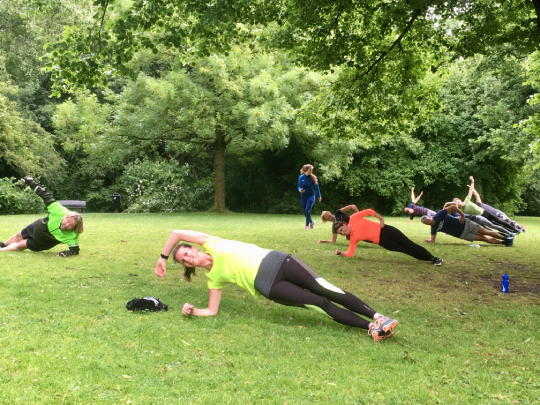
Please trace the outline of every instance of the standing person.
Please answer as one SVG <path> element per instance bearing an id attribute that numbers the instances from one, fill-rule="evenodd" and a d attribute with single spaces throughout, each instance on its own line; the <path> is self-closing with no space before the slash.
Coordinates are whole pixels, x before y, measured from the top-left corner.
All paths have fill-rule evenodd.
<path id="1" fill-rule="evenodd" d="M 305 225 L 305 229 L 309 228 L 313 229 L 315 224 L 311 217 L 312 208 L 315 202 L 315 193 L 320 203 L 322 199 L 317 178 L 313 173 L 313 165 L 307 164 L 302 167 L 298 182 L 298 191 L 301 193 L 300 198 L 302 209 L 306 219 Z"/>
<path id="2" fill-rule="evenodd" d="M 350 217 L 345 213 L 352 210 L 355 212 L 359 212 L 358 208 L 354 205 L 349 205 L 335 211 L 334 216 L 328 211 L 323 211 L 321 214 L 321 219 L 323 224 L 327 222 L 333 222 L 337 221 L 344 222 L 348 224 Z M 319 240 L 318 243 L 336 243 L 337 239 L 337 233 L 333 231 L 331 240 Z"/>
<path id="3" fill-rule="evenodd" d="M 474 180 L 471 175 L 472 184 L 469 187 L 469 192 L 467 196 L 463 201 L 458 198 L 454 198 L 452 202 L 448 202 L 442 207 L 445 208 L 448 206 L 453 205 L 462 210 L 464 214 L 474 215 L 478 215 L 483 217 L 487 219 L 491 222 L 506 229 L 509 232 L 514 232 L 517 230 L 508 223 L 503 220 L 499 218 L 495 215 L 476 204 L 471 201 L 472 196 L 474 191 Z"/>
<path id="4" fill-rule="evenodd" d="M 185 230 L 175 230 L 171 234 L 162 251 L 161 256 L 156 265 L 155 272 L 162 279 L 166 272 L 166 262 L 171 253 L 174 260 L 185 266 L 184 278 L 191 282 L 191 277 L 197 267 L 205 269 L 208 280 L 209 296 L 208 307 L 203 309 L 197 308 L 188 303 L 184 303 L 182 311 L 183 315 L 206 316 L 217 315 L 221 299 L 223 287 L 227 284 L 236 284 L 256 297 L 261 295 L 282 305 L 303 307 L 325 313 L 338 323 L 368 330 L 368 334 L 376 341 L 387 338 L 392 335 L 398 321 L 382 315 L 376 312 L 358 297 L 331 284 L 318 275 L 314 270 L 297 258 L 282 252 L 264 249 L 254 245 L 220 238 L 200 232 Z M 200 244 L 207 252 L 203 252 L 188 243 Z M 369 321 L 356 314 L 364 316 L 373 321 Z M 338 307 L 333 302 L 337 303 L 345 308 Z"/>
<path id="5" fill-rule="evenodd" d="M 5 242 L 0 242 L 0 251 L 18 251 L 28 249 L 35 251 L 41 251 L 48 250 L 61 243 L 67 243 L 69 250 L 61 252 L 57 255 L 65 257 L 79 254 L 79 236 L 83 231 L 83 220 L 79 213 L 70 211 L 54 199 L 51 194 L 34 181 L 32 177 L 26 176 L 23 181 L 32 188 L 35 193 L 42 198 L 46 205 L 49 215 L 29 225 Z"/>
<path id="6" fill-rule="evenodd" d="M 513 246 L 513 236 L 504 236 L 494 231 L 489 230 L 465 217 L 464 213 L 454 205 L 452 205 L 439 211 L 434 217 L 424 216 L 420 219 L 422 223 L 431 226 L 431 238 L 424 241 L 428 243 L 434 243 L 436 238 L 437 232 L 443 232 L 452 236 L 469 241 L 484 241 L 491 244 L 502 244 L 505 246 Z M 453 210 L 459 214 L 459 218 L 449 215 Z"/>
<path id="7" fill-rule="evenodd" d="M 352 257 L 356 249 L 358 242 L 363 241 L 376 244 L 388 250 L 403 253 L 411 256 L 419 260 L 432 262 L 435 265 L 442 265 L 442 259 L 434 256 L 423 247 L 413 242 L 408 238 L 398 229 L 389 225 L 385 225 L 384 219 L 372 209 L 367 209 L 351 215 L 349 224 L 342 222 L 334 222 L 332 231 L 348 237 L 349 241 L 349 248 L 347 252 L 341 252 L 338 248 L 334 254 L 348 257 Z M 365 219 L 364 217 L 369 215 L 378 219 L 379 223 Z"/>
<path id="8" fill-rule="evenodd" d="M 433 211 L 424 207 L 418 206 L 416 205 L 419 200 L 423 194 L 423 190 L 418 197 L 415 197 L 414 192 L 414 186 L 411 189 L 411 204 L 407 207 L 403 208 L 405 213 L 409 214 L 409 222 L 412 222 L 415 216 L 420 216 L 427 215 L 434 216 L 436 213 Z"/>

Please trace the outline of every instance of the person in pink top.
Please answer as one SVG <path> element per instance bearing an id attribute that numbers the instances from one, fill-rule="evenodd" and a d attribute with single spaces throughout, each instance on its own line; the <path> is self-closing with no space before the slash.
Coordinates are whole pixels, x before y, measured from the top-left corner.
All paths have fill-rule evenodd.
<path id="1" fill-rule="evenodd" d="M 372 209 L 366 209 L 351 216 L 348 224 L 338 221 L 334 222 L 333 227 L 333 231 L 339 234 L 346 236 L 349 241 L 349 248 L 347 252 L 341 252 L 338 248 L 334 254 L 349 257 L 353 257 L 357 244 L 361 241 L 368 242 L 379 245 L 387 250 L 399 252 L 409 255 L 419 260 L 426 261 L 430 261 L 435 265 L 442 265 L 442 259 L 434 256 L 423 247 L 415 243 L 408 238 L 398 229 L 389 225 L 385 225 L 384 219 Z M 378 219 L 379 223 L 366 219 L 365 216 L 372 216 Z"/>

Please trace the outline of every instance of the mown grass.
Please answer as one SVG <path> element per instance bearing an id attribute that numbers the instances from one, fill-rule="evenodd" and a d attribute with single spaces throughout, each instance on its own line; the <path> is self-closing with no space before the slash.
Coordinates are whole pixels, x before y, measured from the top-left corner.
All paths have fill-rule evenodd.
<path id="1" fill-rule="evenodd" d="M 519 218 L 529 232 L 518 236 L 512 248 L 493 246 L 469 247 L 467 243 L 441 234 L 436 245 L 425 245 L 445 262 L 440 268 L 367 244 L 360 245 L 353 259 L 333 255 L 336 246 L 315 243 L 330 236 L 330 225 L 317 225 L 315 230 L 305 231 L 301 216 L 220 214 L 199 213 L 178 215 L 86 214 L 80 256 L 66 259 L 55 256 L 64 246 L 42 253 L 22 252 L 0 253 L 0 325 L 0 404 L 296 404 L 319 403 L 350 404 L 473 404 L 540 403 L 539 355 L 540 218 Z M 171 229 L 193 229 L 292 253 L 311 265 L 327 280 L 360 296 L 378 311 L 400 319 L 394 337 L 374 344 L 365 332 L 339 325 L 316 312 L 281 306 L 262 298 L 257 299 L 235 286 L 226 286 L 218 316 L 209 318 L 186 318 L 180 314 L 184 301 L 203 308 L 207 301 L 206 278 L 200 273 L 189 286 L 179 275 L 180 267 L 170 265 L 165 280 L 158 279 L 152 271 Z M 171 307 L 164 313 L 131 313 L 124 306 L 133 297 L 156 296 Z M 396 226 L 418 243 L 429 236 L 429 227 L 402 218 L 387 218 L 387 223 Z M 37 216 L 0 216 L 0 240 L 4 240 L 34 220 Z M 511 294 L 499 293 L 502 273 L 509 273 Z M 340 237 L 338 247 L 346 248 L 345 239 Z"/>

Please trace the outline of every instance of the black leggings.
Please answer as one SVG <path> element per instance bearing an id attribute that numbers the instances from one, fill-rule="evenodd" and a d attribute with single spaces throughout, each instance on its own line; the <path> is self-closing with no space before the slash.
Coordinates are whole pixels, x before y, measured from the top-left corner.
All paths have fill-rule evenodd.
<path id="1" fill-rule="evenodd" d="M 519 224 L 512 220 L 503 212 L 483 203 L 477 203 L 477 205 L 494 216 L 503 221 L 513 228 L 514 231 L 516 228 L 520 228 Z"/>
<path id="2" fill-rule="evenodd" d="M 269 293 L 269 299 L 283 305 L 310 308 L 325 313 L 338 323 L 359 328 L 368 329 L 370 322 L 360 317 L 356 313 L 372 319 L 376 312 L 359 298 L 349 292 L 343 291 L 327 282 L 307 265 L 297 258 L 289 255 L 283 262 L 277 274 Z M 338 303 L 348 309 L 341 308 L 330 301 Z"/>
<path id="3" fill-rule="evenodd" d="M 381 230 L 380 237 L 379 246 L 391 251 L 395 251 L 409 255 L 419 260 L 428 261 L 432 261 L 434 257 L 427 249 L 413 242 L 398 229 L 389 225 L 385 225 Z"/>
<path id="4" fill-rule="evenodd" d="M 504 228 L 508 231 L 511 232 L 515 232 L 515 228 L 514 228 L 509 224 L 495 215 L 488 211 L 484 209 L 482 216 L 490 221 L 495 224 L 500 226 Z"/>

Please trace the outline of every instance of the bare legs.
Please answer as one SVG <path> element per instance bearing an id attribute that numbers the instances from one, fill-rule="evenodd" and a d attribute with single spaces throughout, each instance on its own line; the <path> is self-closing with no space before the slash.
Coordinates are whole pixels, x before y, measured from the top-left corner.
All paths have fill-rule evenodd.
<path id="1" fill-rule="evenodd" d="M 5 248 L 0 248 L 0 251 L 16 251 L 23 250 L 27 249 L 27 245 L 26 243 L 27 241 L 22 237 L 21 232 L 18 232 L 18 233 L 9 239 L 5 242 L 4 241 Z"/>
<path id="2" fill-rule="evenodd" d="M 504 239 L 502 235 L 497 232 L 490 230 L 487 229 L 481 226 L 480 225 L 478 233 L 475 236 L 474 240 L 477 241 L 483 241 L 492 244 L 502 244 Z"/>

